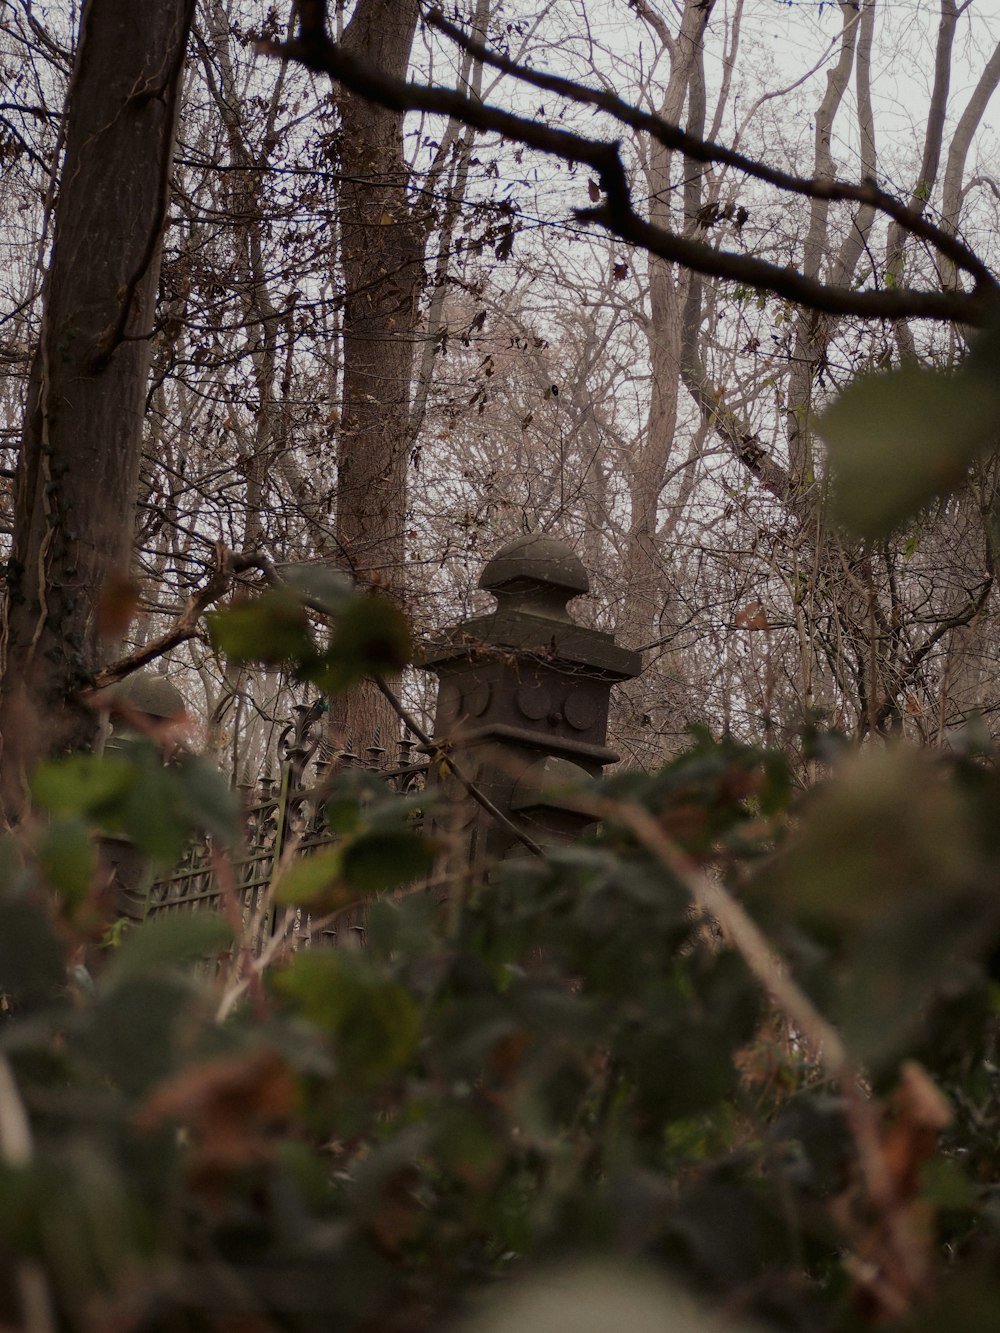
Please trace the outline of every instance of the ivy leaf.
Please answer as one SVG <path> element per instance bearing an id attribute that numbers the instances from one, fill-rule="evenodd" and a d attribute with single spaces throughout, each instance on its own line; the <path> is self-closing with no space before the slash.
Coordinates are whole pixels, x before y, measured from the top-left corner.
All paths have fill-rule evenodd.
<path id="1" fill-rule="evenodd" d="M 193 911 L 157 917 L 127 931 L 121 947 L 115 953 L 107 973 L 109 980 L 116 983 L 127 977 L 147 975 L 151 971 L 180 966 L 215 956 L 232 946 L 234 934 L 232 927 L 220 914 L 207 911 Z"/>
<path id="2" fill-rule="evenodd" d="M 376 596 L 358 598 L 338 617 L 329 649 L 316 664 L 303 673 L 310 681 L 331 692 L 344 691 L 366 676 L 392 674 L 399 671 L 412 660 L 412 643 L 408 625 L 401 611 L 387 599 Z"/>
<path id="3" fill-rule="evenodd" d="M 24 900 L 0 901 L 0 992 L 7 1000 L 29 1003 L 52 998 L 65 983 L 65 971 L 61 949 L 46 915 L 36 904 Z"/>
<path id="4" fill-rule="evenodd" d="M 343 875 L 348 884 L 363 894 L 385 891 L 408 883 L 429 873 L 433 863 L 433 850 L 429 841 L 413 830 L 373 830 L 355 838 L 342 849 Z"/>
<path id="5" fill-rule="evenodd" d="M 275 902 L 284 906 L 320 908 L 327 911 L 335 910 L 353 900 L 357 896 L 343 884 L 341 877 L 342 866 L 340 848 L 332 847 L 298 859 L 280 878 L 275 893 Z"/>
<path id="6" fill-rule="evenodd" d="M 303 563 L 282 567 L 282 577 L 286 584 L 321 610 L 334 615 L 340 614 L 357 594 L 350 580 L 342 573 L 323 564 L 309 564 Z"/>
<path id="7" fill-rule="evenodd" d="M 271 589 L 252 601 L 237 601 L 227 608 L 207 615 L 211 641 L 216 650 L 239 662 L 253 661 L 276 664 L 288 661 L 298 662 L 314 657 L 314 648 L 306 612 L 300 600 L 287 589 Z"/>
<path id="8" fill-rule="evenodd" d="M 366 959 L 357 959 L 344 953 L 315 951 L 300 954 L 291 965 L 274 973 L 273 986 L 299 1009 L 303 1016 L 336 1037 L 338 1054 L 345 1076 L 369 1085 L 398 1070 L 411 1058 L 420 1034 L 420 1013 L 416 1002 L 407 989 L 392 979 L 380 975 Z"/>
<path id="9" fill-rule="evenodd" d="M 39 863 L 47 881 L 71 909 L 80 906 L 87 897 L 96 872 L 96 853 L 89 827 L 83 820 L 75 818 L 55 821 L 43 831 L 36 848 Z"/>
<path id="10" fill-rule="evenodd" d="M 852 1053 L 874 1071 L 893 1062 L 922 1023 L 929 998 L 954 975 L 957 964 L 988 949 L 1000 923 L 990 880 L 982 875 L 968 809 L 933 759 L 923 752 L 901 749 L 864 752 L 841 765 L 837 778 L 812 796 L 788 851 L 756 880 L 762 895 L 785 909 L 829 955 L 830 965 L 821 977 L 825 997 Z"/>
<path id="11" fill-rule="evenodd" d="M 136 778 L 128 791 L 122 806 L 122 824 L 125 834 L 151 859 L 168 865 L 177 861 L 183 852 L 195 822 L 184 780 L 178 771 L 163 767 L 156 753 L 141 756 L 143 761 L 136 765 Z"/>
<path id="12" fill-rule="evenodd" d="M 229 847 L 237 844 L 242 836 L 241 813 L 239 799 L 217 767 L 201 756 L 187 755 L 182 758 L 176 771 L 190 811 L 192 822 Z"/>
<path id="13" fill-rule="evenodd" d="M 1000 426 L 1000 385 L 997 374 L 1000 357 L 1000 328 L 985 334 L 956 373 L 945 373 L 908 365 L 889 374 L 863 377 L 850 386 L 822 417 L 817 428 L 827 443 L 830 464 L 832 510 L 835 518 L 852 534 L 869 540 L 883 536 L 932 500 L 960 485 L 972 460 L 994 445 Z"/>
<path id="14" fill-rule="evenodd" d="M 36 803 L 55 814 L 63 816 L 100 816 L 119 808 L 136 777 L 135 767 L 121 756 L 79 754 L 42 763 L 36 770 L 31 783 L 32 795 Z"/>

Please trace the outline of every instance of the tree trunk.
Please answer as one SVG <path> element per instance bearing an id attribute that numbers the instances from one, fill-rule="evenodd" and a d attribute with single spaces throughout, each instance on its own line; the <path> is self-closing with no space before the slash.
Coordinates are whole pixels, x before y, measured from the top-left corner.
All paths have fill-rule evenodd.
<path id="1" fill-rule="evenodd" d="M 85 4 L 69 97 L 66 145 L 41 333 L 31 370 L 16 483 L 14 543 L 4 607 L 4 661 L 0 692 L 0 732 L 3 742 L 2 793 L 7 818 L 17 815 L 29 769 L 40 754 L 87 745 L 94 734 L 94 718 L 75 696 L 102 658 L 98 605 L 109 575 L 127 572 L 139 469 L 145 394 L 178 100 L 193 0 L 161 0 L 151 7 L 137 7 L 132 0 L 90 0 Z"/>
<path id="2" fill-rule="evenodd" d="M 345 290 L 343 397 L 338 434 L 336 529 L 338 557 L 360 584 L 373 587 L 400 602 L 405 601 L 404 566 L 410 398 L 417 303 L 423 272 L 422 264 L 426 227 L 411 208 L 406 194 L 409 172 L 403 151 L 403 113 L 383 109 L 337 85 L 335 91 L 341 121 L 339 217 Z M 419 14 L 418 0 L 359 0 L 343 38 L 343 46 L 364 62 L 395 78 L 405 77 Z M 330 716 L 333 749 L 350 749 L 364 757 L 366 747 L 377 744 L 393 752 L 399 722 L 374 688 L 363 685 L 335 703 Z"/>

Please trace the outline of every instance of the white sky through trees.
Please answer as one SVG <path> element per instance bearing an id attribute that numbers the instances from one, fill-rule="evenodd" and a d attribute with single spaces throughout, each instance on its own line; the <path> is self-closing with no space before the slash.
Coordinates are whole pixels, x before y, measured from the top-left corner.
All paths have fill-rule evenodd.
<path id="1" fill-rule="evenodd" d="M 689 278 L 572 215 L 594 204 L 592 170 L 453 126 L 469 145 L 462 205 L 448 222 L 455 159 L 429 183 L 446 120 L 413 112 L 405 122 L 412 198 L 432 211 L 424 268 L 443 273 L 441 301 L 427 281 L 414 337 L 416 377 L 425 374 L 405 515 L 410 607 L 418 631 L 430 630 L 467 610 L 482 559 L 511 535 L 538 529 L 569 536 L 594 573 L 595 596 L 585 613 L 657 649 L 618 724 L 623 750 L 638 762 L 655 762 L 694 718 L 771 739 L 812 707 L 846 730 L 864 728 L 875 695 L 925 739 L 938 737 L 970 708 L 997 706 L 983 670 L 993 647 L 981 624 L 951 628 L 913 665 L 925 641 L 964 613 L 986 560 L 981 515 L 992 481 L 863 567 L 816 536 L 823 453 L 795 405 L 806 393 L 810 417 L 857 376 L 913 356 L 937 366 L 961 355 L 965 334 L 943 323 L 830 318 L 815 326 L 790 303 L 708 275 L 700 281 L 697 338 L 686 348 L 678 341 Z M 138 527 L 145 616 L 135 628 L 151 638 L 211 568 L 213 543 L 242 546 L 250 473 L 261 477 L 266 548 L 277 562 L 330 557 L 342 348 L 334 123 L 325 78 L 288 65 L 272 125 L 267 114 L 279 64 L 253 44 L 268 14 L 263 6 L 199 6 L 182 116 L 147 420 L 147 455 Z M 702 42 L 706 137 L 788 172 L 813 176 L 816 114 L 844 44 L 843 9 L 835 4 L 717 0 Z M 484 69 L 484 101 L 590 137 L 619 137 L 637 211 L 660 206 L 664 223 L 709 245 L 802 272 L 813 204 L 718 166 L 690 169 L 676 152 L 661 179 L 647 140 L 598 113 Z M 38 328 L 38 257 L 44 258 L 45 192 L 65 74 L 58 48 L 71 28 L 64 7 L 14 7 L 3 56 L 11 84 L 9 169 L 0 193 L 6 359 L 0 393 L 5 443 L 16 440 L 24 361 Z M 674 68 L 669 45 L 689 4 L 561 3 L 493 5 L 488 40 L 528 68 L 561 74 L 658 113 Z M 879 186 L 905 202 L 918 187 L 939 20 L 937 4 L 876 0 L 869 86 Z M 256 764 L 290 698 L 278 677 L 231 679 L 197 642 L 170 661 L 215 744 L 232 749 L 236 710 L 248 735 L 236 750 Z M 1000 36 L 1000 11 L 975 1 L 957 16 L 940 161 L 925 217 L 940 222 L 943 176 L 958 120 Z M 963 167 L 959 234 L 988 265 L 997 261 L 997 99 L 982 116 Z M 829 135 L 834 174 L 857 183 L 863 170 L 856 62 L 851 64 Z M 411 77 L 451 87 L 463 61 L 444 34 L 422 27 L 414 45 Z M 886 220 L 877 216 L 850 266 L 850 288 L 888 290 Z M 819 277 L 837 282 L 836 256 L 849 253 L 854 204 L 830 204 L 820 231 Z M 271 381 L 274 435 L 262 456 L 260 329 L 279 326 Z M 908 240 L 902 260 L 905 283 L 935 291 L 943 280 L 926 243 Z M 220 122 L 219 79 L 227 60 L 232 72 L 230 113 L 258 172 L 235 171 L 232 136 Z M 268 37 L 283 40 L 289 14 L 277 8 Z M 687 126 L 691 107 L 682 89 L 677 122 Z M 782 492 L 794 462 L 796 495 Z"/>

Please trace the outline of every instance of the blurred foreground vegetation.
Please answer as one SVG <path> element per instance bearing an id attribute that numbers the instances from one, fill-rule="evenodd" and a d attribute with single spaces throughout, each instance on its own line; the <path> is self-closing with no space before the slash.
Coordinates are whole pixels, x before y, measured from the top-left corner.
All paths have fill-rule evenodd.
<path id="1" fill-rule="evenodd" d="M 784 757 L 694 733 L 690 748 L 656 775 L 620 774 L 594 790 L 601 832 L 570 847 L 497 866 L 488 883 L 413 891 L 432 854 L 412 825 L 410 804 L 357 777 L 331 786 L 331 809 L 343 843 L 320 877 L 291 872 L 274 892 L 318 915 L 368 903 L 368 947 L 362 952 L 313 949 L 255 958 L 234 896 L 225 914 L 196 913 L 116 928 L 101 893 L 100 837 L 128 835 L 161 863 L 206 823 L 222 858 L 239 837 L 238 814 L 220 778 L 193 757 L 165 766 L 150 741 L 123 756 L 52 761 L 35 778 L 36 818 L 4 843 L 0 928 L 0 1319 L 9 1328 L 420 1330 L 467 1322 L 495 1329 L 689 1328 L 742 1326 L 834 1331 L 882 1324 L 952 1333 L 989 1327 L 1000 1292 L 1000 1072 L 994 1062 L 998 994 L 989 969 L 1000 940 L 1000 772 L 969 733 L 948 756 L 892 748 L 856 754 L 832 736 L 811 737 L 811 761 L 826 777 L 804 793 Z M 484 1295 L 500 1302 L 491 1315 L 474 1313 Z"/>

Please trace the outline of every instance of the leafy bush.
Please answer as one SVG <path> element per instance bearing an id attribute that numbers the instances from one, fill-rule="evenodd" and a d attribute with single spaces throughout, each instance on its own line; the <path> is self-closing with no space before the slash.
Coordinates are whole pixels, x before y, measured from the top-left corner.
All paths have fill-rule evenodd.
<path id="1" fill-rule="evenodd" d="M 623 1326 L 647 1327 L 660 1309 L 663 1327 L 718 1327 L 677 1288 L 777 1328 L 832 1331 L 895 1318 L 918 1330 L 980 1330 L 997 1295 L 1000 1086 L 993 1054 L 997 992 L 988 973 L 1000 936 L 1000 778 L 990 755 L 957 753 L 946 759 L 897 749 L 836 758 L 828 781 L 801 796 L 783 758 L 701 735 L 661 773 L 613 777 L 593 792 L 601 833 L 544 857 L 507 862 L 487 883 L 453 886 L 446 910 L 434 893 L 385 890 L 421 869 L 430 850 L 388 814 L 332 789 L 336 817 L 355 853 L 328 867 L 328 910 L 367 896 L 369 948 L 360 953 L 307 948 L 262 966 L 240 942 L 239 913 L 172 916 L 109 936 L 99 866 L 101 834 L 131 833 L 155 859 L 205 823 L 220 842 L 237 837 L 235 811 L 198 760 L 165 767 L 141 747 L 127 758 L 67 759 L 39 771 L 35 799 L 50 814 L 4 843 L 0 908 L 0 1319 L 12 1328 L 429 1330 L 462 1313 L 482 1289 L 521 1292 L 482 1326 L 555 1328 L 553 1310 L 582 1328 L 600 1327 L 601 1294 L 618 1293 Z M 285 885 L 286 902 L 320 892 L 309 875 Z M 628 1272 L 636 1264 L 660 1271 L 674 1287 Z M 155 799 L 160 815 L 148 828 L 135 812 Z M 521 1291 L 519 1275 L 558 1265 Z"/>

